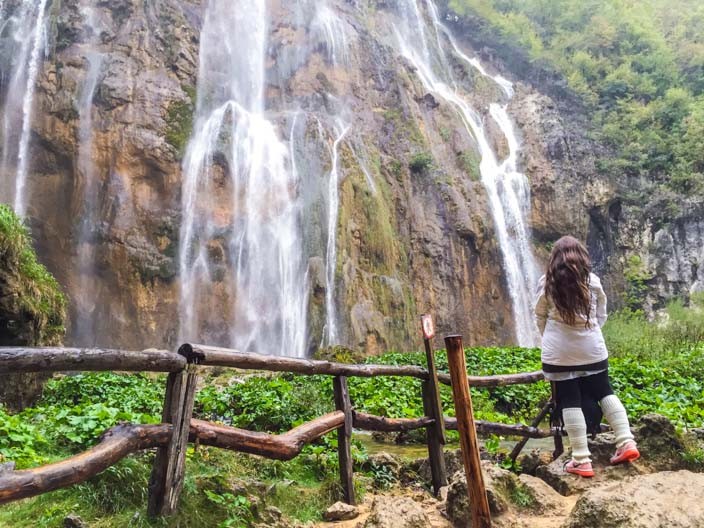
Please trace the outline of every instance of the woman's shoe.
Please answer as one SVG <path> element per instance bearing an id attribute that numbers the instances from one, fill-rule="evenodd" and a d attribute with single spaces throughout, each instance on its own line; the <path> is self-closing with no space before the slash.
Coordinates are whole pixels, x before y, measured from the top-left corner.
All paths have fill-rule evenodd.
<path id="1" fill-rule="evenodd" d="M 621 447 L 617 449 L 615 454 L 610 460 L 611 464 L 614 465 L 620 464 L 626 462 L 631 462 L 636 460 L 641 457 L 639 451 L 637 448 L 636 443 L 632 440 L 627 440 Z"/>
<path id="2" fill-rule="evenodd" d="M 573 459 L 571 459 L 564 464 L 563 468 L 565 472 L 575 474 L 587 478 L 592 478 L 595 474 L 591 462 L 578 462 Z"/>

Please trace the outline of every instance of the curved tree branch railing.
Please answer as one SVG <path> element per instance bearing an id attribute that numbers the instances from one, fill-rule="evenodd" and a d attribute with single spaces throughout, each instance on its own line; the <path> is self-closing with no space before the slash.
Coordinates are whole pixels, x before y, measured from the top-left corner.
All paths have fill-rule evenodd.
<path id="1" fill-rule="evenodd" d="M 150 483 L 149 515 L 169 514 L 176 508 L 185 470 L 185 449 L 188 442 L 257 455 L 279 460 L 289 460 L 299 455 L 304 446 L 337 429 L 341 479 L 347 502 L 354 502 L 350 448 L 350 437 L 353 428 L 372 431 L 397 432 L 424 428 L 430 432 L 436 422 L 433 415 L 412 419 L 393 419 L 355 411 L 349 398 L 346 377 L 401 376 L 417 378 L 423 382 L 424 409 L 441 408 L 440 397 L 427 389 L 432 378 L 450 385 L 450 375 L 416 366 L 374 365 L 354 365 L 324 361 L 264 356 L 204 345 L 184 344 L 177 353 L 159 350 L 129 351 L 108 349 L 0 347 L 0 374 L 20 372 L 105 371 L 144 371 L 169 373 L 162 424 L 154 425 L 120 424 L 106 431 L 98 444 L 87 451 L 62 461 L 32 469 L 0 472 L 0 504 L 45 493 L 86 481 L 131 454 L 142 450 L 158 448 Z M 308 375 L 320 374 L 334 376 L 336 410 L 279 435 L 248 431 L 191 418 L 197 383 L 196 365 L 280 372 Z M 475 421 L 479 432 L 535 438 L 551 437 L 552 432 L 536 428 L 539 420 L 530 425 L 512 425 Z M 468 376 L 470 386 L 487 387 L 532 383 L 543 379 L 542 371 L 492 376 Z M 445 473 L 441 445 L 431 446 L 439 440 L 429 434 L 429 454 L 434 473 Z M 457 420 L 443 416 L 445 429 L 457 429 Z M 446 477 L 434 474 L 434 484 Z"/>

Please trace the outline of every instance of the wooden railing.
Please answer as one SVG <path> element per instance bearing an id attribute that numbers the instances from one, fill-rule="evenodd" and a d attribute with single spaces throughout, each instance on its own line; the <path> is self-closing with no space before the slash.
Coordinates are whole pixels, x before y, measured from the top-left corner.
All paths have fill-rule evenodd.
<path id="1" fill-rule="evenodd" d="M 457 419 L 442 416 L 442 408 L 437 383 L 451 384 L 449 374 L 436 372 L 429 347 L 429 369 L 413 366 L 350 364 L 302 359 L 274 357 L 197 344 L 183 344 L 177 353 L 159 350 L 148 350 L 137 352 L 107 349 L 55 348 L 0 348 L 0 374 L 24 372 L 100 371 L 167 372 L 168 376 L 161 425 L 120 424 L 105 432 L 97 445 L 83 453 L 59 462 L 32 469 L 3 471 L 0 475 L 0 504 L 45 493 L 85 481 L 131 454 L 141 450 L 156 448 L 157 452 L 150 479 L 148 513 L 152 516 L 167 515 L 176 510 L 185 475 L 185 454 L 189 442 L 284 460 L 295 458 L 306 445 L 337 429 L 341 481 L 345 502 L 355 504 L 352 480 L 351 436 L 353 429 L 392 432 L 426 428 L 433 486 L 436 493 L 447 481 L 442 447 L 445 442 L 444 429 L 458 429 Z M 334 377 L 333 387 L 336 410 L 279 435 L 248 431 L 192 418 L 199 368 L 209 366 L 293 373 L 305 375 L 329 375 Z M 397 419 L 366 414 L 355 410 L 349 396 L 346 379 L 350 377 L 399 376 L 421 379 L 425 416 L 414 419 Z M 525 439 L 549 437 L 553 432 L 537 427 L 550 409 L 547 404 L 531 425 L 510 425 L 480 421 L 473 422 L 477 432 L 521 436 Z M 517 374 L 468 377 L 468 386 L 487 387 L 532 383 L 543 379 L 542 371 Z M 515 457 L 526 442 L 521 442 L 510 456 Z"/>

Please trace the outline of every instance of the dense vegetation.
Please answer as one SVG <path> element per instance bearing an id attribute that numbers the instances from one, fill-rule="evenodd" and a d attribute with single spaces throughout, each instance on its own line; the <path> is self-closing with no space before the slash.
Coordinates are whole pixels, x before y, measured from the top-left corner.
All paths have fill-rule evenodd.
<path id="1" fill-rule="evenodd" d="M 0 343 L 7 345 L 59 344 L 63 338 L 66 313 L 66 300 L 57 282 L 44 266 L 38 262 L 27 228 L 9 206 L 0 203 Z"/>
<path id="2" fill-rule="evenodd" d="M 29 467 L 71 455 L 93 445 L 104 430 L 121 421 L 158 423 L 165 381 L 164 376 L 92 373 L 54 378 L 45 387 L 43 398 L 36 406 L 13 415 L 0 409 L 0 461 L 13 460 L 21 467 Z M 613 315 L 604 331 L 612 351 L 611 370 L 613 383 L 633 419 L 654 411 L 669 417 L 681 429 L 704 426 L 704 304 L 686 308 L 674 301 L 660 324 L 649 323 L 641 314 L 626 312 Z M 279 508 L 286 514 L 299 519 L 314 519 L 337 497 L 335 435 L 331 433 L 292 462 L 282 463 L 206 448 L 190 451 L 182 512 L 170 522 L 175 526 L 244 526 L 251 515 L 251 486 L 267 488 L 265 503 Z M 196 415 L 253 430 L 282 432 L 333 409 L 331 379 L 323 376 L 261 375 L 230 379 L 227 370 L 210 372 L 207 384 L 198 392 Z M 151 453 L 131 457 L 85 484 L 3 508 L 0 512 L 0 525 L 19 526 L 53 526 L 72 510 L 101 526 L 152 526 L 144 517 Z M 380 377 L 349 379 L 351 396 L 358 410 L 393 417 L 413 417 L 423 415 L 418 379 Z M 510 423 L 530 419 L 549 395 L 546 382 L 531 385 L 472 390 L 477 418 Z M 539 369 L 539 350 L 515 348 L 467 348 L 467 365 L 472 374 L 496 374 Z M 393 482 L 393 476 L 365 462 L 367 456 L 360 443 L 353 450 L 360 477 L 370 485 L 384 486 Z M 424 364 L 423 353 L 389 353 L 368 362 L 398 364 Z M 445 412 L 452 415 L 450 390 L 442 387 Z M 439 369 L 448 368 L 444 351 L 436 353 Z M 698 452 L 687 455 L 699 461 L 703 454 Z M 494 438 L 486 446 L 499 445 Z"/>
<path id="3" fill-rule="evenodd" d="M 614 149 L 615 157 L 603 160 L 603 168 L 631 177 L 630 182 L 639 181 L 641 190 L 652 190 L 655 185 L 661 190 L 682 194 L 704 194 L 704 43 L 704 4 L 698 0 L 645 0 L 637 2 L 622 0 L 450 0 L 449 5 L 458 15 L 476 17 L 488 23 L 502 44 L 519 53 L 527 53 L 529 60 L 537 66 L 558 71 L 585 102 L 603 141 Z"/>

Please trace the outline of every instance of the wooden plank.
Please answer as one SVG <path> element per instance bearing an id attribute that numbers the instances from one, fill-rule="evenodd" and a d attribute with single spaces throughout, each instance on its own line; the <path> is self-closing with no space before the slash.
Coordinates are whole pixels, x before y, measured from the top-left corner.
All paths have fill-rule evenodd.
<path id="1" fill-rule="evenodd" d="M 465 469 L 472 523 L 472 528 L 489 528 L 491 524 L 491 516 L 482 473 L 471 398 L 467 378 L 465 358 L 461 336 L 455 335 L 445 337 L 449 368 L 452 379 L 452 387 L 462 455 Z"/>
<path id="2" fill-rule="evenodd" d="M 15 347 L 0 347 L 0 374 L 19 372 L 51 372 L 74 371 L 131 371 L 176 372 L 183 370 L 187 364 L 185 358 L 176 353 L 160 350 L 129 351 L 109 349 L 64 348 L 57 347 L 39 348 Z"/>
<path id="3" fill-rule="evenodd" d="M 158 449 L 153 464 L 148 487 L 149 491 L 147 512 L 150 517 L 161 516 L 164 509 L 170 484 L 170 468 L 169 464 L 173 451 L 174 435 L 172 434 L 168 443 Z M 180 423 L 180 418 L 185 388 L 186 370 L 170 374 L 167 379 L 164 405 L 162 413 L 162 423 L 175 424 Z"/>
<path id="4" fill-rule="evenodd" d="M 433 388 L 429 380 L 422 382 L 422 393 L 424 410 L 425 414 L 433 417 L 432 422 L 426 428 L 426 432 L 429 460 L 433 490 L 436 496 L 439 495 L 440 489 L 448 484 L 443 447 L 444 443 L 444 420 L 441 418 L 437 421 L 437 399 L 439 395 L 437 392 L 437 387 Z M 439 426 L 442 422 L 443 426 Z"/>
<path id="5" fill-rule="evenodd" d="M 163 509 L 163 515 L 170 515 L 176 511 L 184 482 L 186 458 L 190 429 L 198 380 L 198 376 L 195 363 L 188 366 L 185 384 L 185 388 L 183 392 L 183 406 L 178 422 L 174 422 L 171 450 L 169 454 L 169 466 L 172 472 L 167 477 L 168 487 Z"/>
<path id="6" fill-rule="evenodd" d="M 404 376 L 425 380 L 429 378 L 429 371 L 421 367 L 413 366 L 375 365 L 369 364 L 355 365 L 316 360 L 271 356 L 252 353 L 244 353 L 236 350 L 197 344 L 185 344 L 180 348 L 179 353 L 197 358 L 200 364 L 206 366 L 223 366 L 243 369 L 293 373 L 307 375 L 323 375 L 355 377 Z M 468 381 L 471 386 L 482 387 L 495 387 L 508 385 L 533 383 L 545 379 L 541 370 L 534 372 L 488 376 L 469 376 Z M 438 381 L 447 385 L 451 385 L 451 376 L 446 373 L 437 373 Z"/>
<path id="7" fill-rule="evenodd" d="M 427 381 L 428 385 L 427 389 L 427 393 L 429 407 L 425 414 L 435 420 L 434 428 L 436 429 L 435 435 L 437 436 L 441 444 L 446 444 L 443 415 L 444 416 L 439 388 L 438 378 L 434 355 L 429 339 L 425 339 L 425 345 L 426 359 L 428 367 L 429 377 Z"/>
<path id="8" fill-rule="evenodd" d="M 340 473 L 340 477 L 344 500 L 347 504 L 356 505 L 353 477 L 353 464 L 351 452 L 351 440 L 353 424 L 352 406 L 350 399 L 346 376 L 336 376 L 333 380 L 334 397 L 336 409 L 343 412 L 344 416 L 344 423 L 342 427 L 338 428 L 338 453 Z"/>

